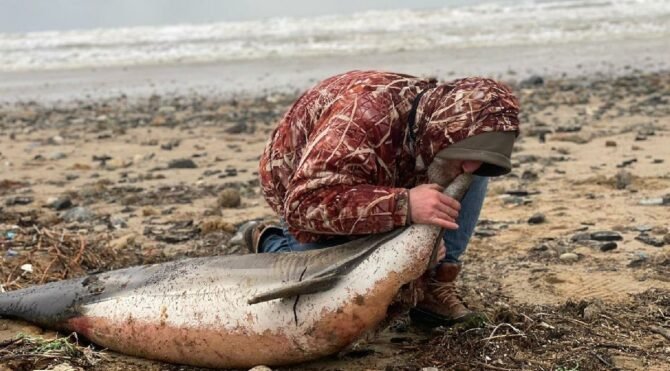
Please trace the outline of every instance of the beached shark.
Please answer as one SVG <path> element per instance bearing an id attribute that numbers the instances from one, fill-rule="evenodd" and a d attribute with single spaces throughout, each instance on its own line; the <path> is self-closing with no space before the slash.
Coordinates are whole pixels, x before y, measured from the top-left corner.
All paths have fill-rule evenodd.
<path id="1" fill-rule="evenodd" d="M 285 365 L 307 361 L 338 352 L 383 321 L 389 307 L 402 286 L 419 278 L 435 258 L 441 228 L 427 225 L 412 225 L 392 232 L 365 237 L 334 247 L 305 252 L 197 258 L 152 265 L 134 267 L 36 286 L 0 294 L 0 316 L 17 317 L 44 327 L 77 332 L 97 344 L 122 353 L 175 363 L 209 367 L 250 367 L 256 365 Z M 463 173 L 444 192 L 459 200 L 469 186 L 473 176 Z"/>

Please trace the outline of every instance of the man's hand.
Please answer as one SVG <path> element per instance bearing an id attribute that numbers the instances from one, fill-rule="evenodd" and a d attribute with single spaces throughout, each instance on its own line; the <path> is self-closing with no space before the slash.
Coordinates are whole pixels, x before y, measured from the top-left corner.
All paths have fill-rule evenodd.
<path id="1" fill-rule="evenodd" d="M 419 224 L 432 224 L 447 229 L 455 230 L 459 228 L 455 222 L 460 210 L 460 203 L 456 200 L 446 195 L 442 194 L 443 188 L 437 184 L 423 184 L 410 189 L 409 193 L 410 205 L 410 214 L 412 223 Z"/>

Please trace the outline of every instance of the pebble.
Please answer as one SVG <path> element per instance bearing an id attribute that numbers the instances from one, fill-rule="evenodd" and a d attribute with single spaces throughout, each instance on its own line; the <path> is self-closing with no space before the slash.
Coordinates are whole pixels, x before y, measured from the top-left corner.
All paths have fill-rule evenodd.
<path id="1" fill-rule="evenodd" d="M 34 198 L 30 196 L 13 196 L 15 197 L 10 197 L 6 199 L 5 204 L 6 206 L 25 205 L 31 204 L 34 200 Z"/>
<path id="2" fill-rule="evenodd" d="M 645 233 L 643 233 L 634 238 L 643 243 L 656 247 L 661 247 L 665 244 L 664 240 L 656 238 Z"/>
<path id="3" fill-rule="evenodd" d="M 58 160 L 63 159 L 67 157 L 65 153 L 61 152 L 54 152 L 48 155 L 50 156 L 46 157 L 50 160 Z"/>
<path id="4" fill-rule="evenodd" d="M 258 365 L 254 367 L 249 369 L 249 371 L 271 371 L 273 370 L 269 367 L 264 365 Z"/>
<path id="5" fill-rule="evenodd" d="M 217 202 L 219 207 L 226 208 L 235 208 L 241 206 L 241 198 L 239 190 L 232 188 L 227 188 L 220 192 Z"/>
<path id="6" fill-rule="evenodd" d="M 617 146 L 617 142 L 616 141 L 608 140 L 605 142 L 605 146 L 608 147 L 615 147 Z"/>
<path id="7" fill-rule="evenodd" d="M 599 317 L 603 310 L 601 305 L 598 303 L 591 303 L 584 308 L 583 313 L 583 318 L 587 321 L 591 321 L 599 318 Z"/>
<path id="8" fill-rule="evenodd" d="M 657 206 L 670 205 L 670 195 L 668 195 L 663 197 L 649 198 L 643 199 L 639 201 L 639 205 L 648 206 Z"/>
<path id="9" fill-rule="evenodd" d="M 544 78 L 538 75 L 531 75 L 531 76 L 521 81 L 519 84 L 520 87 L 525 88 L 539 87 L 544 85 Z"/>
<path id="10" fill-rule="evenodd" d="M 618 247 L 617 243 L 613 241 L 609 241 L 604 243 L 599 246 L 600 251 L 605 252 L 613 250 L 617 248 Z"/>
<path id="11" fill-rule="evenodd" d="M 61 196 L 54 200 L 50 202 L 49 202 L 48 206 L 58 211 L 64 210 L 71 207 L 73 205 L 71 199 L 67 196 Z"/>
<path id="12" fill-rule="evenodd" d="M 68 222 L 87 222 L 91 221 L 96 218 L 95 213 L 88 209 L 80 206 L 81 207 L 76 207 L 69 210 L 61 214 L 61 218 Z"/>
<path id="13" fill-rule="evenodd" d="M 596 232 L 592 232 L 590 235 L 590 239 L 598 241 L 618 241 L 623 240 L 623 237 L 618 232 L 610 231 L 600 231 Z"/>
<path id="14" fill-rule="evenodd" d="M 109 223 L 114 229 L 118 229 L 127 228 L 128 226 L 127 222 L 123 216 L 117 215 L 110 217 Z"/>
<path id="15" fill-rule="evenodd" d="M 631 184 L 632 180 L 632 174 L 629 172 L 624 170 L 620 170 L 615 176 L 615 185 L 616 189 L 622 190 L 625 189 Z"/>
<path id="16" fill-rule="evenodd" d="M 527 220 L 528 224 L 540 224 L 545 222 L 546 220 L 546 218 L 544 214 L 539 212 L 534 214 Z"/>
<path id="17" fill-rule="evenodd" d="M 568 252 L 560 255 L 559 258 L 560 261 L 568 263 L 575 262 L 579 260 L 579 256 L 577 254 Z"/>
<path id="18" fill-rule="evenodd" d="M 631 260 L 628 265 L 630 267 L 638 267 L 645 263 L 648 259 L 649 257 L 646 253 L 642 252 L 636 252 L 634 256 Z"/>
<path id="19" fill-rule="evenodd" d="M 171 160 L 168 164 L 168 168 L 173 169 L 190 169 L 197 168 L 197 164 L 192 160 L 187 158 L 183 159 L 177 159 Z"/>
<path id="20" fill-rule="evenodd" d="M 246 132 L 248 128 L 248 127 L 246 123 L 247 122 L 241 121 L 231 125 L 223 131 L 229 134 L 240 134 Z"/>

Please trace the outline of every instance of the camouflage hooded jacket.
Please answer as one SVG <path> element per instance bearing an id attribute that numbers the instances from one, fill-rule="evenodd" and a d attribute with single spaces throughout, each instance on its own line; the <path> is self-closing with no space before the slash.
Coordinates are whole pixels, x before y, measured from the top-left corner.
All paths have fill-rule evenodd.
<path id="1" fill-rule="evenodd" d="M 402 74 L 372 71 L 351 71 L 325 80 L 303 94 L 283 117 L 270 137 L 260 161 L 259 174 L 264 195 L 268 203 L 288 224 L 289 230 L 300 242 L 313 242 L 337 235 L 354 235 L 384 232 L 408 224 L 408 189 L 426 181 L 426 167 L 440 150 L 469 137 L 492 131 L 518 132 L 518 101 L 507 87 L 490 79 L 467 78 L 440 85 L 428 80 Z M 417 104 L 413 133 L 409 133 L 408 119 L 414 99 L 425 90 Z"/>

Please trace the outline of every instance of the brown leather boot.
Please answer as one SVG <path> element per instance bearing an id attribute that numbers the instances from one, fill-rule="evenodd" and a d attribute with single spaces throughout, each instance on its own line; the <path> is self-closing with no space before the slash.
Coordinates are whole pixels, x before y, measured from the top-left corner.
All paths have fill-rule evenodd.
<path id="1" fill-rule="evenodd" d="M 231 244 L 245 246 L 250 253 L 259 253 L 260 248 L 259 244 L 262 236 L 266 233 L 280 233 L 282 228 L 269 222 L 263 221 L 253 220 L 243 224 L 239 229 L 236 235 L 231 238 Z"/>
<path id="2" fill-rule="evenodd" d="M 461 270 L 462 265 L 451 263 L 442 263 L 435 269 L 435 273 L 431 278 L 428 274 L 423 277 L 425 284 L 425 288 L 423 298 L 416 306 L 410 310 L 410 318 L 416 324 L 428 327 L 435 327 L 442 326 L 449 327 L 459 323 L 464 323 L 469 327 L 475 327 L 483 321 L 483 316 L 468 309 L 462 302 L 457 293 L 456 282 L 457 277 Z"/>

